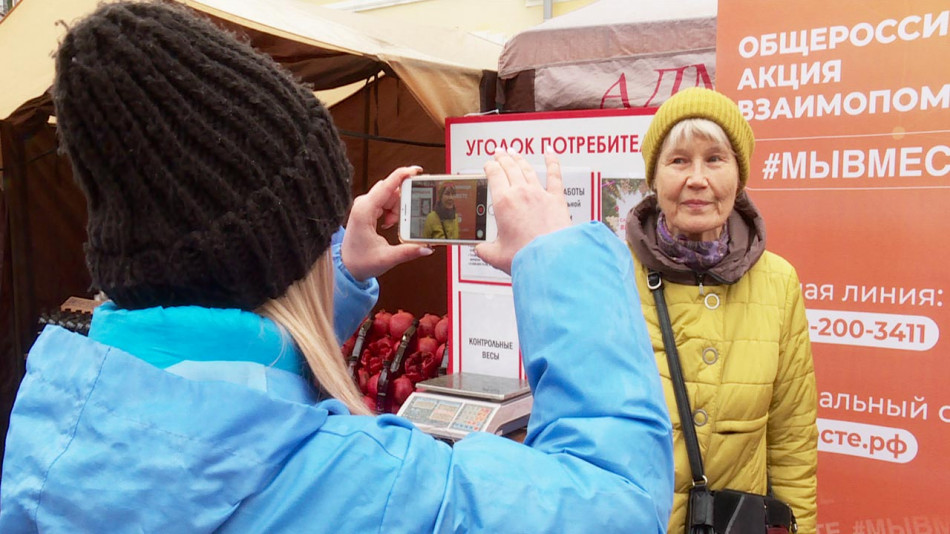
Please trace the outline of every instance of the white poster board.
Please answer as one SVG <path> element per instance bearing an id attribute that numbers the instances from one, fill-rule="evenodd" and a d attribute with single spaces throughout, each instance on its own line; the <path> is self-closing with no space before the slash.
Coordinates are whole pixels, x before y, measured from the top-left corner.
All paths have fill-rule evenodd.
<path id="1" fill-rule="evenodd" d="M 574 224 L 603 220 L 623 240 L 625 216 L 644 194 L 644 165 L 640 152 L 640 142 L 656 109 L 629 109 L 550 112 L 451 118 L 447 120 L 448 173 L 481 172 L 482 166 L 499 149 L 520 153 L 542 174 L 544 168 L 543 153 L 556 153 L 561 164 L 565 193 Z M 473 246 L 452 246 L 448 254 L 448 297 L 451 322 L 451 355 L 450 372 L 470 372 L 512 378 L 523 378 L 510 277 L 484 263 L 475 255 Z"/>

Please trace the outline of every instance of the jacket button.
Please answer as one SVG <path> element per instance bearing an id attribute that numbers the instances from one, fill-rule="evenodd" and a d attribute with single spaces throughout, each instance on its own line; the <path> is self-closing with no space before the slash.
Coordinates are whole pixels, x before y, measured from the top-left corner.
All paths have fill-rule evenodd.
<path id="1" fill-rule="evenodd" d="M 703 361 L 708 365 L 712 365 L 717 362 L 719 357 L 717 349 L 713 347 L 708 347 L 703 350 L 702 357 Z"/>
<path id="2" fill-rule="evenodd" d="M 717 309 L 720 305 L 720 298 L 718 294 L 712 293 L 707 293 L 704 300 L 705 305 L 709 310 L 713 310 Z"/>
<path id="3" fill-rule="evenodd" d="M 699 409 L 693 412 L 693 421 L 695 425 L 699 427 L 704 426 L 708 421 L 708 415 L 703 409 Z"/>

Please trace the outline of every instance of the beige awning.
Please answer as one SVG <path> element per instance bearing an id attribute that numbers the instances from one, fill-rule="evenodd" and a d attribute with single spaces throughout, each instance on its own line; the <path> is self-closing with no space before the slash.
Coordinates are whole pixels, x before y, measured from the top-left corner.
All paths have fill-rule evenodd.
<path id="1" fill-rule="evenodd" d="M 182 0 L 185 4 L 247 31 L 266 36 L 253 41 L 264 44 L 260 47 L 321 91 L 348 85 L 382 71 L 401 79 L 436 123 L 442 125 L 446 117 L 480 111 L 479 86 L 484 72 L 496 69 L 501 46 L 469 33 L 442 28 L 395 23 L 364 15 L 327 9 L 299 0 L 202 0 Z M 22 105 L 46 92 L 53 79 L 53 54 L 65 29 L 58 21 L 68 24 L 94 9 L 101 0 L 22 0 L 0 23 L 0 117 L 8 117 Z"/>

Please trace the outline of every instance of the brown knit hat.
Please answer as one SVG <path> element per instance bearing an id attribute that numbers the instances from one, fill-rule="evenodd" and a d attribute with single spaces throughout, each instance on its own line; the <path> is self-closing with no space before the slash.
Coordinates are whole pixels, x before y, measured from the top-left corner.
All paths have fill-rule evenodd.
<path id="1" fill-rule="evenodd" d="M 330 114 L 307 89 L 266 56 L 183 7 L 162 3 L 106 3 L 67 32 L 57 54 L 53 96 L 61 141 L 87 199 L 89 217 L 86 256 L 94 285 L 123 308 L 187 305 L 252 309 L 283 294 L 290 284 L 304 277 L 326 249 L 349 207 L 351 167 Z"/>
<path id="2" fill-rule="evenodd" d="M 654 186 L 653 179 L 659 152 L 666 137 L 675 125 L 684 120 L 694 118 L 707 119 L 719 125 L 727 135 L 736 154 L 739 171 L 739 188 L 742 189 L 748 181 L 750 160 L 754 148 L 755 140 L 751 126 L 745 119 L 736 103 L 726 96 L 716 91 L 703 88 L 689 88 L 677 93 L 663 103 L 655 114 L 641 143 L 641 151 L 645 164 L 647 186 L 652 190 Z"/>

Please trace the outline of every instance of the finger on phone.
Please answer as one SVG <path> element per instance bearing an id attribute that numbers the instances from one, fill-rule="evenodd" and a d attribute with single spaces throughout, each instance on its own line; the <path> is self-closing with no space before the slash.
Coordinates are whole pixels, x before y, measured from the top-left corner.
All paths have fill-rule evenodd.
<path id="1" fill-rule="evenodd" d="M 398 192 L 392 196 L 394 200 L 393 205 L 384 207 L 380 225 L 384 229 L 390 228 L 399 222 L 399 196 Z"/>
<path id="2" fill-rule="evenodd" d="M 394 198 L 398 198 L 399 187 L 403 180 L 408 177 L 416 175 L 422 172 L 422 168 L 418 166 L 409 166 L 395 169 L 388 177 L 374 184 L 366 194 L 371 200 L 374 205 L 383 206 L 395 202 Z"/>
<path id="3" fill-rule="evenodd" d="M 544 156 L 546 167 L 546 188 L 549 193 L 555 194 L 563 196 L 563 187 L 560 164 L 557 158 L 554 154 L 548 152 L 544 154 Z"/>
<path id="4" fill-rule="evenodd" d="M 508 153 L 507 151 L 500 150 L 495 153 L 495 159 L 503 169 L 509 181 L 513 185 L 519 183 L 523 183 L 527 181 L 521 166 L 515 159 L 517 155 Z"/>
<path id="5" fill-rule="evenodd" d="M 483 166 L 486 175 L 489 188 L 496 197 L 511 186 L 504 170 L 496 160 L 492 159 L 487 161 Z"/>
<path id="6" fill-rule="evenodd" d="M 528 183 L 539 183 L 537 174 L 533 167 L 525 158 L 518 154 L 512 156 L 514 160 L 520 168 L 523 176 Z"/>

